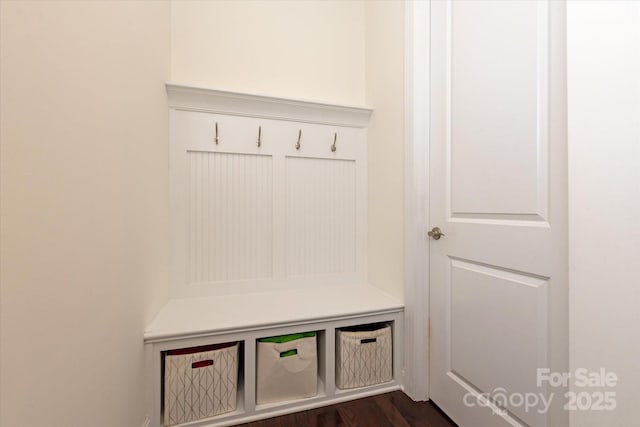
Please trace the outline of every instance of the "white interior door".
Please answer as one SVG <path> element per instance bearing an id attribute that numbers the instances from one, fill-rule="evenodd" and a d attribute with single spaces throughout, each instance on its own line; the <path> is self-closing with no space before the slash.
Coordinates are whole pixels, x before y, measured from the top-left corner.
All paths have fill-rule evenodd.
<path id="1" fill-rule="evenodd" d="M 445 236 L 430 243 L 430 305 L 431 327 L 430 364 L 430 396 L 458 425 L 474 427 L 512 425 L 545 426 L 567 426 L 569 417 L 562 409 L 564 391 L 536 381 L 538 367 L 565 373 L 568 365 L 567 314 L 567 237 L 565 65 L 565 5 L 559 1 L 513 1 L 431 1 L 430 227 L 440 227 Z M 551 408 L 545 410 L 545 403 L 552 394 Z"/>

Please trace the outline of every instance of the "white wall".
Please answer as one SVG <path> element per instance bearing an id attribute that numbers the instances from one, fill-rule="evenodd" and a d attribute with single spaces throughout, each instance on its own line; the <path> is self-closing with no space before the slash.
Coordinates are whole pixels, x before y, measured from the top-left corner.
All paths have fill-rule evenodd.
<path id="1" fill-rule="evenodd" d="M 0 138 L 0 252 L 0 426 L 140 426 L 145 418 L 142 330 L 167 298 L 167 179 L 167 105 L 163 82 L 167 79 L 223 89 L 357 105 L 370 105 L 375 109 L 370 132 L 370 276 L 373 283 L 398 296 L 402 294 L 402 68 L 403 2 L 321 1 L 293 2 L 149 2 L 1 1 Z"/>
<path id="2" fill-rule="evenodd" d="M 189 1 L 171 1 L 171 80 L 198 86 L 249 93 L 325 101 L 331 103 L 361 105 L 365 102 L 364 15 L 364 3 L 360 1 L 319 0 L 305 1 L 233 1 Z"/>
<path id="3" fill-rule="evenodd" d="M 163 82 L 168 78 L 179 82 L 225 89 L 374 107 L 370 133 L 370 215 L 369 270 L 371 282 L 397 295 L 402 295 L 402 2 L 321 1 L 301 2 L 23 2 L 1 1 L 0 6 L 1 89 L 0 98 L 0 345 L 0 426 L 140 426 L 144 420 L 142 329 L 166 298 L 167 216 L 167 110 Z M 569 132 L 570 172 L 571 366 L 596 369 L 602 366 L 618 374 L 617 412 L 573 412 L 572 426 L 629 426 L 636 422 L 635 406 L 640 374 L 636 357 L 640 350 L 640 291 L 637 283 L 640 246 L 640 78 L 640 4 L 636 2 L 569 2 Z"/>
<path id="4" fill-rule="evenodd" d="M 371 283 L 396 296 L 402 297 L 403 258 L 403 65 L 404 3 L 399 1 L 257 1 L 171 1 L 171 80 L 192 85 L 235 91 L 323 101 L 330 103 L 370 106 L 374 109 L 369 130 L 369 279 Z"/>
<path id="5" fill-rule="evenodd" d="M 568 3 L 568 107 L 569 117 L 570 301 L 570 347 L 571 369 L 584 368 L 595 370 L 603 367 L 619 376 L 618 386 L 610 391 L 617 392 L 617 409 L 613 411 L 576 411 L 571 413 L 571 425 L 576 427 L 625 426 L 638 425 L 637 403 L 640 384 L 640 280 L 640 120 L 640 1 L 573 1 Z M 594 389 L 574 387 L 573 391 L 591 393 Z"/>
<path id="6" fill-rule="evenodd" d="M 140 427 L 145 420 L 144 369 L 142 334 L 147 322 L 167 297 L 167 224 L 168 220 L 167 107 L 164 85 L 169 70 L 169 3 L 160 2 L 55 2 L 1 1 L 0 6 L 1 89 L 0 264 L 0 426 L 71 426 Z"/>
<path id="7" fill-rule="evenodd" d="M 404 2 L 384 1 L 367 1 L 366 6 L 366 58 L 367 104 L 374 109 L 369 128 L 368 152 L 369 172 L 369 216 L 368 247 L 369 279 L 370 283 L 398 297 L 403 297 L 403 237 L 404 121 Z"/>

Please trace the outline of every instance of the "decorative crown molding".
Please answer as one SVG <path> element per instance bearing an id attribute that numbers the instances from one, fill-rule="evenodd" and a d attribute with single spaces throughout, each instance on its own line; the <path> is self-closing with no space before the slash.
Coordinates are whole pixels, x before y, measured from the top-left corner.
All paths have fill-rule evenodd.
<path id="1" fill-rule="evenodd" d="M 168 82 L 166 86 L 170 108 L 182 110 L 198 111 L 272 119 L 361 128 L 367 127 L 372 110 L 368 108 L 329 104 L 323 103 L 265 96 L 203 88 Z"/>

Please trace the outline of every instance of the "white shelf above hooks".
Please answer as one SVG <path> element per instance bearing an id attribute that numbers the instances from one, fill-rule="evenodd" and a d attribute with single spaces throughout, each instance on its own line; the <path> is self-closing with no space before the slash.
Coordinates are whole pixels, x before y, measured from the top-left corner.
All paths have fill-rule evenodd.
<path id="1" fill-rule="evenodd" d="M 373 110 L 367 107 L 340 105 L 336 105 L 314 101 L 308 101 L 242 93 L 213 89 L 202 88 L 173 82 L 167 82 L 166 86 L 170 108 L 241 116 L 282 120 L 359 128 L 364 128 L 368 126 L 370 116 Z"/>

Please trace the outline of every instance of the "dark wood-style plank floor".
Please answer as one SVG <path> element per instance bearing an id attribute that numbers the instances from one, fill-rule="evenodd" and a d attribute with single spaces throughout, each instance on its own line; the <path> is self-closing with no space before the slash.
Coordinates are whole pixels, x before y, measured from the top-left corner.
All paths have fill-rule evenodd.
<path id="1" fill-rule="evenodd" d="M 433 402 L 414 402 L 401 391 L 394 392 L 320 408 L 249 423 L 241 426 L 250 427 L 386 427 L 447 427 L 456 426 Z"/>

